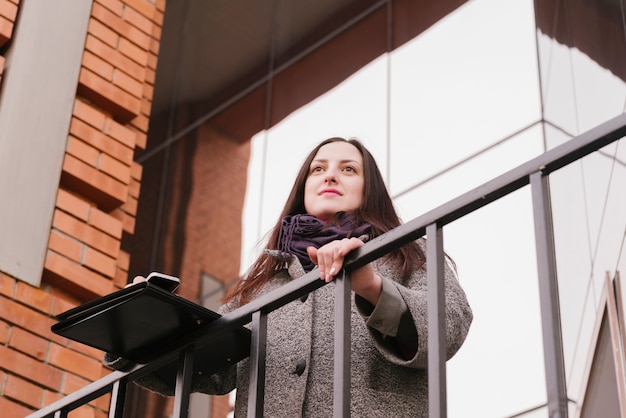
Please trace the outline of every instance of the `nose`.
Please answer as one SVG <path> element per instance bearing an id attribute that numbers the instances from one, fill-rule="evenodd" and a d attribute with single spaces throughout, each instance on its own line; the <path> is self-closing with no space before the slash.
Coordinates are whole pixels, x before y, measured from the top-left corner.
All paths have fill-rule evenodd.
<path id="1" fill-rule="evenodd" d="M 332 184 L 337 183 L 337 180 L 333 172 L 332 171 L 328 171 L 324 179 L 324 183 L 328 184 Z"/>

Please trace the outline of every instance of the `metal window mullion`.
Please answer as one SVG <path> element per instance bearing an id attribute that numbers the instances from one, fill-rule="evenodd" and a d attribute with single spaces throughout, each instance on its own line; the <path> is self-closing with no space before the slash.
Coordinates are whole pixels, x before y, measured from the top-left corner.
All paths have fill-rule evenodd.
<path id="1" fill-rule="evenodd" d="M 110 418 L 120 418 L 123 416 L 127 385 L 125 380 L 118 380 L 113 384 L 113 388 L 111 394 L 110 404 L 108 416 Z"/>
<path id="2" fill-rule="evenodd" d="M 426 227 L 427 245 L 428 316 L 428 370 L 429 398 L 429 416 L 433 418 L 445 418 L 447 414 L 446 365 L 446 354 L 445 311 L 444 261 L 443 242 L 443 230 L 434 222 Z"/>
<path id="3" fill-rule="evenodd" d="M 564 361 L 557 278 L 553 229 L 548 177 L 539 171 L 530 175 L 530 181 L 533 203 L 538 272 L 540 305 L 541 313 L 543 341 L 546 384 L 549 418 L 564 418 L 568 416 Z"/>
<path id="4" fill-rule="evenodd" d="M 173 418 L 187 418 L 189 411 L 189 404 L 191 389 L 191 383 L 193 374 L 194 350 L 194 346 L 190 345 L 180 352 L 177 375 L 176 380 L 174 406 L 173 413 Z"/>
<path id="5" fill-rule="evenodd" d="M 335 281 L 335 302 L 334 319 L 335 323 L 334 336 L 334 373 L 333 396 L 333 416 L 336 418 L 345 418 L 350 417 L 350 399 L 351 377 L 350 371 L 351 351 L 351 287 L 349 274 L 344 270 L 342 277 L 338 277 Z"/>
<path id="6" fill-rule="evenodd" d="M 264 405 L 265 375 L 265 369 L 267 330 L 267 314 L 261 311 L 257 311 L 252 314 L 251 329 L 251 347 L 249 367 L 249 377 L 248 410 L 247 415 L 249 418 L 258 417 L 263 417 Z"/>

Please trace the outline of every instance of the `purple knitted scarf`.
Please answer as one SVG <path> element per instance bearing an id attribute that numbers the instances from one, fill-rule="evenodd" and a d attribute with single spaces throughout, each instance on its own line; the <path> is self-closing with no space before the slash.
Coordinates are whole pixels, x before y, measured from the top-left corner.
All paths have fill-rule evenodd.
<path id="1" fill-rule="evenodd" d="M 370 225 L 366 223 L 358 226 L 355 222 L 354 215 L 350 213 L 341 213 L 337 218 L 337 222 L 326 222 L 310 215 L 304 214 L 293 215 L 284 217 L 282 221 L 278 239 L 278 243 L 280 251 L 287 253 L 296 255 L 300 261 L 305 271 L 310 272 L 315 266 L 309 257 L 306 248 L 311 246 L 318 248 L 334 240 L 339 240 L 345 238 L 358 237 L 369 232 Z"/>

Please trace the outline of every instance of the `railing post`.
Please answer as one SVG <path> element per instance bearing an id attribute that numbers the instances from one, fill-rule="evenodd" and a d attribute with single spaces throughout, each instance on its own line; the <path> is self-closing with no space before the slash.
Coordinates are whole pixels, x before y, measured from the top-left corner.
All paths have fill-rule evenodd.
<path id="1" fill-rule="evenodd" d="M 127 385 L 125 380 L 118 380 L 113 384 L 113 388 L 111 393 L 111 397 L 108 418 L 121 418 L 123 415 L 125 401 L 126 397 L 126 393 Z"/>
<path id="2" fill-rule="evenodd" d="M 447 414 L 446 351 L 445 316 L 444 258 L 443 245 L 443 230 L 434 222 L 426 227 L 427 245 L 428 314 L 428 372 L 429 394 L 429 416 L 433 418 L 445 418 Z"/>
<path id="3" fill-rule="evenodd" d="M 189 402 L 191 390 L 191 384 L 193 373 L 194 351 L 194 346 L 192 344 L 181 351 L 178 364 L 178 370 L 176 380 L 174 406 L 173 413 L 173 417 L 178 418 L 187 418 L 189 410 Z"/>
<path id="4" fill-rule="evenodd" d="M 351 356 L 351 287 L 349 274 L 344 270 L 343 275 L 335 279 L 335 301 L 334 320 L 335 324 L 334 337 L 334 374 L 333 397 L 333 414 L 334 418 L 350 418 L 350 402 L 351 374 L 350 366 Z"/>
<path id="5" fill-rule="evenodd" d="M 248 406 L 248 418 L 263 417 L 264 407 L 265 373 L 266 344 L 267 332 L 267 314 L 257 311 L 252 314 L 251 329 L 251 349 L 249 365 L 249 383 Z"/>
<path id="6" fill-rule="evenodd" d="M 533 204 L 539 284 L 539 291 L 542 325 L 548 412 L 550 418 L 566 418 L 568 414 L 563 351 L 557 276 L 556 269 L 554 241 L 548 177 L 543 175 L 540 170 L 530 175 L 530 181 Z"/>

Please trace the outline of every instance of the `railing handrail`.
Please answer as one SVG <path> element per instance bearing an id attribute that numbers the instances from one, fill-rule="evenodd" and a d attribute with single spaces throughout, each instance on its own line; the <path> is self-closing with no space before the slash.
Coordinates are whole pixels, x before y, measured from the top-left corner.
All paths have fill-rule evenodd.
<path id="1" fill-rule="evenodd" d="M 425 235 L 427 226 L 435 225 L 441 227 L 499 199 L 529 184 L 532 175 L 539 173 L 545 176 L 621 138 L 626 136 L 626 113 L 623 113 L 596 127 L 526 162 L 392 230 L 373 239 L 351 253 L 345 261 L 346 271 L 360 267 L 377 259 L 407 243 Z M 58 411 L 86 403 L 93 400 L 93 394 L 103 394 L 112 389 L 115 382 L 135 380 L 177 359 L 181 351 L 192 345 L 196 348 L 202 347 L 218 336 L 250 323 L 255 312 L 262 312 L 266 314 L 327 284 L 320 279 L 316 271 L 312 271 L 228 313 L 211 323 L 198 329 L 174 345 L 169 353 L 147 364 L 138 365 L 128 372 L 114 372 L 104 377 L 44 408 L 31 414 L 26 418 L 52 417 Z"/>

